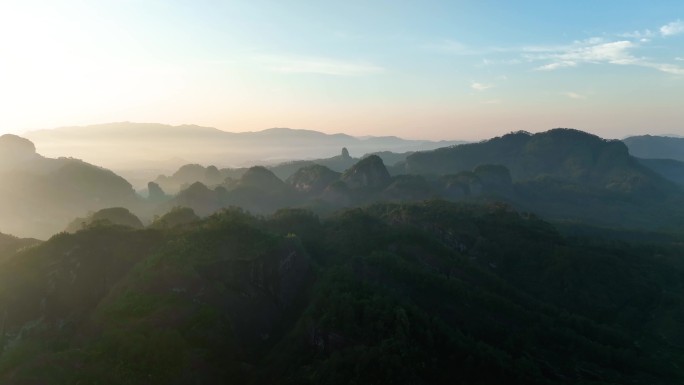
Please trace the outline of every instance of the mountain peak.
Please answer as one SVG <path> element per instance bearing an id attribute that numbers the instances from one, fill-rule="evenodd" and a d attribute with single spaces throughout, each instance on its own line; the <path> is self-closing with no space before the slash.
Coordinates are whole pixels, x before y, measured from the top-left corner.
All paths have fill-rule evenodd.
<path id="1" fill-rule="evenodd" d="M 4 160 L 15 161 L 22 161 L 30 159 L 36 156 L 36 149 L 34 143 L 27 139 L 11 134 L 7 134 L 0 136 L 0 158 Z"/>
<path id="2" fill-rule="evenodd" d="M 376 155 L 371 155 L 359 161 L 342 175 L 342 180 L 350 187 L 354 188 L 361 187 L 380 188 L 385 186 L 390 182 L 391 178 L 388 171 L 380 157 Z"/>

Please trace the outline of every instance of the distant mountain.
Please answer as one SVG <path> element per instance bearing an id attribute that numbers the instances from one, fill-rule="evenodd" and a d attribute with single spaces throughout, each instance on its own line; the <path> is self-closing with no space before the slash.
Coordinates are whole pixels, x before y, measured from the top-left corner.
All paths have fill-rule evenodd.
<path id="1" fill-rule="evenodd" d="M 199 182 L 205 185 L 213 187 L 223 184 L 228 179 L 238 179 L 246 172 L 247 168 L 227 168 L 219 169 L 213 165 L 205 167 L 198 164 L 187 164 L 182 166 L 171 175 L 160 175 L 153 181 L 166 192 L 176 193 L 194 183 Z"/>
<path id="2" fill-rule="evenodd" d="M 133 123 L 126 122 L 77 127 L 67 127 L 29 132 L 24 135 L 34 142 L 43 154 L 54 156 L 66 154 L 116 170 L 125 170 L 140 181 L 140 169 L 149 168 L 151 173 L 162 168 L 169 170 L 179 168 L 179 159 L 186 159 L 193 163 L 212 164 L 220 168 L 246 164 L 262 164 L 290 159 L 315 159 L 328 157 L 345 147 L 352 153 L 359 154 L 381 151 L 408 152 L 433 149 L 462 142 L 448 141 L 408 140 L 395 137 L 369 137 L 359 138 L 343 134 L 327 134 L 315 131 L 284 128 L 275 128 L 254 132 L 227 132 L 213 128 L 188 125 L 176 126 L 148 123 Z"/>
<path id="3" fill-rule="evenodd" d="M 2 135 L 0 139 L 0 229 L 15 235 L 45 238 L 63 229 L 74 217 L 86 215 L 90 211 L 113 206 L 137 207 L 139 201 L 131 185 L 124 179 L 110 171 L 73 158 L 46 158 L 37 153 L 33 144 L 29 140 L 12 135 Z"/>
<path id="4" fill-rule="evenodd" d="M 360 158 L 351 157 L 347 148 L 343 147 L 339 155 L 327 158 L 307 160 L 298 160 L 286 162 L 267 167 L 271 170 L 281 179 L 287 179 L 298 170 L 303 167 L 314 165 L 320 165 L 336 172 L 342 172 L 346 170 L 357 162 Z"/>
<path id="5" fill-rule="evenodd" d="M 95 213 L 91 214 L 84 218 L 76 218 L 66 227 L 65 231 L 73 233 L 88 227 L 99 225 L 111 225 L 122 226 L 137 229 L 143 228 L 143 225 L 140 219 L 129 211 L 128 209 L 120 207 L 114 207 L 99 210 Z"/>
<path id="6" fill-rule="evenodd" d="M 448 186 L 449 196 L 456 197 L 467 192 L 480 191 L 481 175 L 474 179 L 467 174 L 484 164 L 504 166 L 508 171 L 513 184 L 506 188 L 490 186 L 486 195 L 492 195 L 487 199 L 502 200 L 515 204 L 519 209 L 532 211 L 553 220 L 590 222 L 606 226 L 663 227 L 673 226 L 679 228 L 684 226 L 684 194 L 678 186 L 644 165 L 636 158 L 630 155 L 625 144 L 619 141 L 602 139 L 594 135 L 571 129 L 556 129 L 536 134 L 517 132 L 478 143 L 467 144 L 411 154 L 401 166 L 404 173 L 423 175 L 432 178 L 441 177 Z"/>
<path id="7" fill-rule="evenodd" d="M 514 181 L 532 180 L 545 177 L 586 186 L 617 191 L 668 192 L 672 191 L 672 187 L 649 169 L 641 165 L 634 157 L 630 156 L 624 143 L 616 140 L 607 140 L 575 129 L 555 129 L 550 131 L 534 134 L 523 132 L 516 132 L 481 142 L 449 147 L 426 152 L 420 152 L 408 156 L 404 167 L 407 173 L 443 175 L 472 170 L 482 164 L 496 164 L 505 166 L 509 170 Z"/>
<path id="8" fill-rule="evenodd" d="M 344 182 L 351 188 L 372 189 L 378 189 L 387 186 L 390 182 L 391 178 L 381 158 L 376 155 L 373 155 L 363 159 L 351 167 L 342 174 L 341 179 Z"/>
<path id="9" fill-rule="evenodd" d="M 629 149 L 630 154 L 636 157 L 652 159 L 671 159 L 684 161 L 684 138 L 680 137 L 660 136 L 642 135 L 644 136 L 637 136 L 629 137 L 623 140 Z"/>
<path id="10" fill-rule="evenodd" d="M 663 177 L 677 184 L 682 187 L 684 187 L 684 162 L 672 159 L 638 159 L 639 163 L 652 170 Z"/>
<path id="11" fill-rule="evenodd" d="M 212 187 L 225 183 L 228 179 L 239 180 L 248 169 L 247 167 L 239 168 L 226 168 L 218 169 L 213 165 L 205 167 L 197 164 L 187 164 L 182 166 L 170 176 L 160 175 L 153 181 L 160 185 L 165 191 L 176 192 L 187 187 L 194 182 L 200 182 L 205 185 Z M 308 160 L 300 160 L 290 161 L 264 167 L 273 172 L 276 176 L 282 180 L 286 180 L 302 168 L 317 165 L 323 166 L 337 172 L 343 172 L 356 163 L 360 159 L 351 157 L 345 146 L 339 155 L 327 158 Z"/>
<path id="12" fill-rule="evenodd" d="M 295 190 L 309 194 L 320 194 L 332 183 L 339 180 L 341 174 L 330 169 L 322 165 L 317 164 L 313 164 L 301 168 L 288 178 L 286 182 L 292 186 Z"/>

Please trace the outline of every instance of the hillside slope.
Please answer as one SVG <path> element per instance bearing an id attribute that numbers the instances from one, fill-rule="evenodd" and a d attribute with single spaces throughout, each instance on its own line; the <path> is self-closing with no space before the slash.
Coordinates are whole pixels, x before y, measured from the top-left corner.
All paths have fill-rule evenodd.
<path id="1" fill-rule="evenodd" d="M 302 210 L 286 210 L 266 218 L 255 218 L 233 208 L 196 223 L 165 230 L 142 230 L 99 224 L 73 234 L 61 234 L 36 247 L 23 251 L 0 266 L 0 308 L 4 310 L 0 355 L 0 381 L 4 384 L 195 384 L 236 382 L 250 384 L 336 384 L 361 383 L 430 384 L 477 383 L 543 384 L 607 383 L 671 384 L 683 381 L 681 348 L 684 343 L 681 297 L 684 293 L 681 243 L 618 243 L 586 238 L 564 238 L 545 222 L 502 205 L 461 205 L 435 201 L 421 204 L 383 204 L 344 211 L 324 220 Z"/>

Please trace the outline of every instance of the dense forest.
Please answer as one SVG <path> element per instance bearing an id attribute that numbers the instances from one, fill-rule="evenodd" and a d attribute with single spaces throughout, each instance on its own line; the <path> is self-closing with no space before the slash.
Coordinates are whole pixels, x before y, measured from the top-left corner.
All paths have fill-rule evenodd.
<path id="1" fill-rule="evenodd" d="M 148 183 L 146 194 L 137 194 L 131 184 L 112 172 L 75 159 L 42 157 L 30 141 L 14 136 L 1 136 L 4 184 L 0 214 L 17 221 L 0 228 L 27 230 L 35 223 L 21 221 L 35 213 L 51 219 L 33 239 L 26 233 L 0 234 L 0 384 L 200 384 L 217 383 L 276 384 L 672 384 L 684 381 L 684 198 L 676 161 L 635 158 L 623 142 L 607 140 L 575 130 L 558 129 L 536 134 L 517 132 L 483 142 L 401 154 L 382 152 L 354 159 L 346 149 L 332 158 L 232 169 L 190 164 Z"/>
<path id="2" fill-rule="evenodd" d="M 531 214 L 518 212 L 503 204 L 477 205 L 432 201 L 414 204 L 379 204 L 342 211 L 323 220 L 307 210 L 287 209 L 266 217 L 255 217 L 239 209 L 227 209 L 200 221 L 186 209 L 175 209 L 157 225 L 138 229 L 100 220 L 72 234 L 59 233 L 44 243 L 4 255 L 0 278 L 0 306 L 3 310 L 0 374 L 3 384 L 125 384 L 288 383 L 292 384 L 447 383 L 513 383 L 672 384 L 683 378 L 684 268 L 682 238 L 672 235 L 627 242 L 609 234 L 589 237 L 564 232 Z"/>

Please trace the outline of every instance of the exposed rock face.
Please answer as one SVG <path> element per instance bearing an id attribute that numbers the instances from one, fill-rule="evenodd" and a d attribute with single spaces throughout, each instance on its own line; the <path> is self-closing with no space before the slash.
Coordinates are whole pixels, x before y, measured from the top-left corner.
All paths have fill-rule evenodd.
<path id="1" fill-rule="evenodd" d="M 353 189 L 359 188 L 374 189 L 379 189 L 383 188 L 389 184 L 391 180 L 390 174 L 389 173 L 380 157 L 376 155 L 372 155 L 360 161 L 349 169 L 342 175 L 341 180 L 345 182 L 347 186 Z"/>
<path id="2" fill-rule="evenodd" d="M 341 174 L 333 171 L 324 166 L 315 164 L 316 165 L 307 166 L 300 169 L 294 174 L 287 179 L 287 183 L 296 190 L 302 192 L 314 194 L 322 193 L 331 183 L 339 179 Z"/>
<path id="3" fill-rule="evenodd" d="M 345 159 L 350 159 L 351 157 L 349 153 L 349 152 L 346 147 L 343 147 L 341 153 L 341 157 Z"/>

